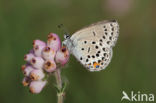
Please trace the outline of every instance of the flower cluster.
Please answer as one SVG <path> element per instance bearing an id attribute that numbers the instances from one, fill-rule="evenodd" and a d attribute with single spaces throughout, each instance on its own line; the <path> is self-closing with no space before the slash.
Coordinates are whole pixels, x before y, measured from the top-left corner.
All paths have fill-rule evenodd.
<path id="1" fill-rule="evenodd" d="M 55 72 L 55 70 L 59 67 L 57 66 L 62 66 L 66 64 L 69 58 L 69 52 L 65 46 L 61 46 L 61 42 L 59 36 L 53 33 L 50 33 L 48 36 L 48 38 L 47 43 L 44 42 L 40 40 L 34 40 L 33 44 L 33 48 L 29 53 L 24 56 L 24 59 L 27 63 L 21 67 L 22 71 L 23 72 L 25 77 L 24 78 L 22 82 L 23 85 L 25 86 L 29 86 L 29 89 L 31 93 L 40 93 L 45 85 L 46 85 L 47 81 L 46 79 L 47 75 L 51 74 L 51 73 Z"/>

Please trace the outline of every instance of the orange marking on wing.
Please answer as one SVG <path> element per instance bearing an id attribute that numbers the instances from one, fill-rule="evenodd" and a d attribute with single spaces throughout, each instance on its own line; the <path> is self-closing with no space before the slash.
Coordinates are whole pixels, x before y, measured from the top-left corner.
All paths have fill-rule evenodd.
<path id="1" fill-rule="evenodd" d="M 93 65 L 94 68 L 99 68 L 100 64 L 96 62 L 94 62 Z"/>

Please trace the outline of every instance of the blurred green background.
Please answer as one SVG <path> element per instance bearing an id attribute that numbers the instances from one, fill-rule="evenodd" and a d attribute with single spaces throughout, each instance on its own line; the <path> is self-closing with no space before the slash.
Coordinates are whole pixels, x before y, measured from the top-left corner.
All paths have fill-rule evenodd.
<path id="1" fill-rule="evenodd" d="M 71 55 L 70 61 L 63 71 L 63 76 L 68 79 L 69 83 L 66 93 L 65 103 L 120 103 L 123 89 L 129 94 L 132 91 L 144 93 L 152 93 L 156 95 L 156 48 L 156 1 L 154 0 L 0 0 L 0 73 L 0 103 L 56 103 L 56 92 L 53 86 L 54 79 L 53 75 L 50 79 L 50 82 L 43 90 L 40 94 L 35 95 L 28 92 L 28 88 L 23 87 L 21 83 L 23 76 L 20 68 L 22 64 L 24 64 L 23 56 L 32 48 L 32 41 L 35 39 L 40 39 L 45 41 L 49 32 L 54 32 L 58 34 L 63 41 L 63 35 L 57 27 L 58 24 L 63 23 L 71 34 L 75 31 L 87 25 L 100 20 L 116 19 L 120 25 L 120 35 L 116 46 L 113 48 L 114 54 L 111 62 L 107 69 L 100 72 L 89 72 Z M 136 103 L 142 103 L 141 101 Z"/>

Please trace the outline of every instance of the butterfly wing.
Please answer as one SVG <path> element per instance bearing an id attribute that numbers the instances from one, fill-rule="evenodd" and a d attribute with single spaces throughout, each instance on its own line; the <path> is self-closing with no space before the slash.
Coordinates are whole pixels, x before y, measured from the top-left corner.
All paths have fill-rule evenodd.
<path id="1" fill-rule="evenodd" d="M 105 20 L 103 21 L 102 21 L 92 24 L 81 29 L 76 32 L 71 36 L 71 40 L 76 41 L 81 40 L 79 39 L 89 38 L 93 38 L 98 37 L 96 38 L 104 39 L 104 41 L 106 41 L 108 46 L 112 47 L 116 45 L 115 44 L 117 40 L 119 33 L 119 26 L 117 22 L 118 21 L 112 20 Z"/>
<path id="2" fill-rule="evenodd" d="M 106 68 L 109 63 L 110 63 L 112 56 L 112 47 L 115 46 L 116 41 L 118 36 L 118 23 L 115 21 L 101 21 L 84 28 L 76 32 L 72 35 L 70 39 L 71 39 L 73 45 L 72 49 L 72 53 L 80 62 L 82 64 L 90 71 L 99 71 Z"/>

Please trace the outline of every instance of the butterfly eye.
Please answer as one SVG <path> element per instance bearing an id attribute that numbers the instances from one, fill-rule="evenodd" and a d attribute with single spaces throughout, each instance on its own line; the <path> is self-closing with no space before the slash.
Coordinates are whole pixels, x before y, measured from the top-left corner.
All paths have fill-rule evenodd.
<path id="1" fill-rule="evenodd" d="M 64 34 L 64 39 L 69 39 L 71 37 L 67 34 Z"/>

